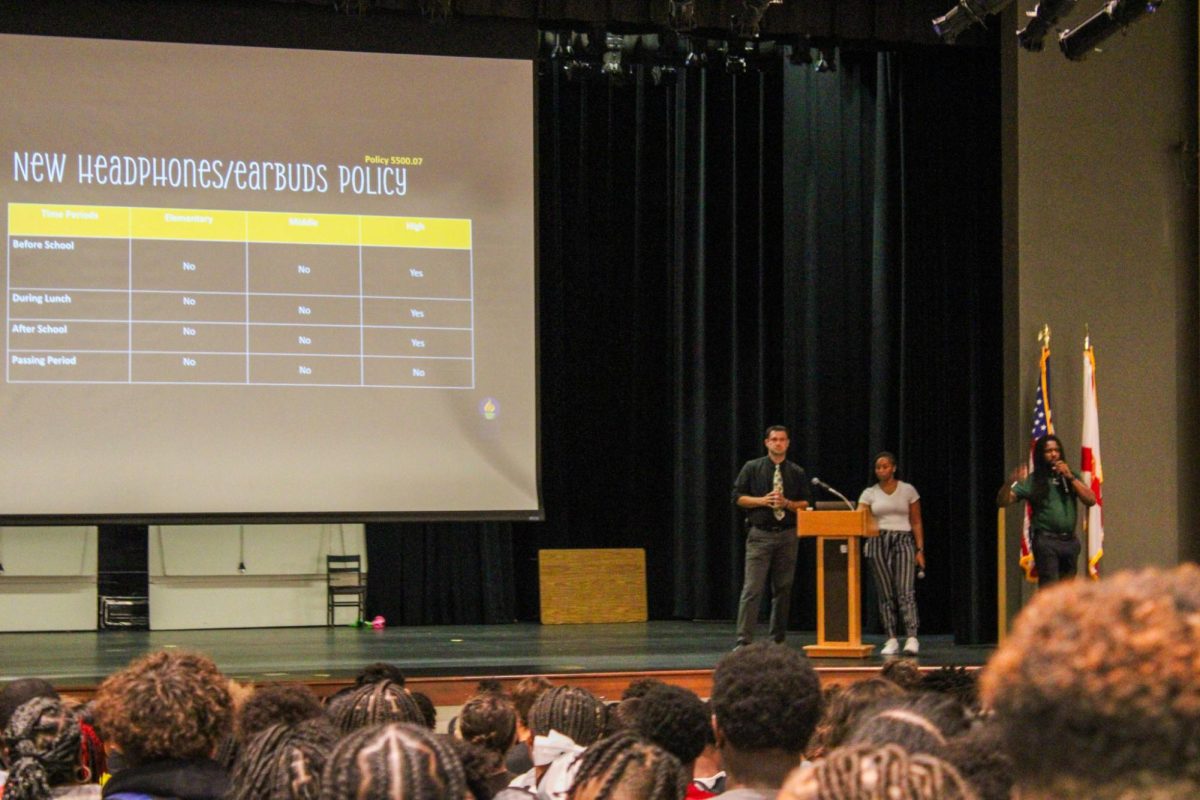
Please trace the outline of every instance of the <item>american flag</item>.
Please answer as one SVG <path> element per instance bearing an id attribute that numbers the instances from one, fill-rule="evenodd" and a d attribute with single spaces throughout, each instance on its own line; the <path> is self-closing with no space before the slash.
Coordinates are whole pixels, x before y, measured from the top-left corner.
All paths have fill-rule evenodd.
<path id="1" fill-rule="evenodd" d="M 1039 362 L 1039 380 L 1035 400 L 1028 463 L 1028 470 L 1031 475 L 1034 467 L 1033 459 L 1035 442 L 1043 436 L 1054 433 L 1050 402 L 1050 357 L 1049 332 L 1047 326 L 1039 336 L 1042 346 Z M 1036 582 L 1037 574 L 1032 552 L 1031 531 L 1032 508 L 1027 503 L 1022 532 L 1020 565 L 1025 572 L 1027 581 Z"/>

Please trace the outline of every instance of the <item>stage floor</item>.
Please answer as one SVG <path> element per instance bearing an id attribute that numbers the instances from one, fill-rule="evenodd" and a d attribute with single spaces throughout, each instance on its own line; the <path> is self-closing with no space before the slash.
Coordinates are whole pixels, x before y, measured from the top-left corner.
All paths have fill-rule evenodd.
<path id="1" fill-rule="evenodd" d="M 480 678 L 516 679 L 531 674 L 549 675 L 611 694 L 616 688 L 645 675 L 656 675 L 703 690 L 717 661 L 733 647 L 733 622 L 662 622 L 578 625 L 527 624 L 390 628 L 379 631 L 346 627 L 149 631 L 0 633 L 0 683 L 24 676 L 41 676 L 63 689 L 88 695 L 103 678 L 138 656 L 164 647 L 199 651 L 211 656 L 225 674 L 246 682 L 299 681 L 330 692 L 350 681 L 361 666 L 378 660 L 399 664 L 414 688 L 421 688 L 440 702 L 461 702 Z M 947 666 L 981 667 L 993 649 L 989 646 L 955 646 L 950 636 L 922 636 L 919 663 L 924 668 Z M 878 655 L 862 659 L 813 659 L 824 679 L 843 679 L 876 671 L 885 660 Z M 815 633 L 791 632 L 787 645 L 798 648 L 815 642 Z M 882 637 L 865 637 L 866 642 L 881 646 Z"/>

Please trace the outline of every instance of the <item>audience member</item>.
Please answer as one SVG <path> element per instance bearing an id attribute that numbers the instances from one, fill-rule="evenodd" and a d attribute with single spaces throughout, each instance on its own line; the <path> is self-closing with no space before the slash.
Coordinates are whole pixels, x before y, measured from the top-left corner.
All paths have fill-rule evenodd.
<path id="1" fill-rule="evenodd" d="M 921 693 L 884 699 L 861 714 L 858 722 L 846 738 L 846 744 L 871 744 L 877 746 L 896 744 L 913 754 L 924 753 L 939 756 L 948 739 L 965 732 L 969 724 L 965 709 L 954 697 L 933 693 Z"/>
<path id="2" fill-rule="evenodd" d="M 425 726 L 431 730 L 436 730 L 437 726 L 437 710 L 430 697 L 423 692 L 415 691 L 411 691 L 410 695 L 420 710 L 422 715 L 422 721 Z"/>
<path id="3" fill-rule="evenodd" d="M 394 722 L 355 730 L 343 738 L 331 753 L 322 776 L 320 800 L 467 800 L 470 796 L 463 767 L 447 738 L 436 735 L 420 724 Z"/>
<path id="4" fill-rule="evenodd" d="M 503 694 L 488 692 L 468 699 L 461 711 L 456 736 L 480 747 L 487 758 L 486 779 L 490 792 L 489 797 L 507 786 L 516 776 L 507 770 L 504 759 L 516 739 L 516 713 L 512 701 Z"/>
<path id="5" fill-rule="evenodd" d="M 811 768 L 799 768 L 792 773 L 778 796 L 780 800 L 976 800 L 975 794 L 953 767 L 939 758 L 926 754 L 911 755 L 898 745 L 855 745 L 836 749 Z"/>
<path id="6" fill-rule="evenodd" d="M 529 712 L 539 696 L 554 685 L 544 676 L 529 676 L 518 682 L 511 694 L 517 716 L 517 744 L 511 749 L 506 761 L 507 770 L 515 774 L 522 774 L 533 768 L 532 756 L 527 743 L 528 737 Z"/>
<path id="7" fill-rule="evenodd" d="M 91 781 L 100 776 L 93 776 L 82 760 L 80 724 L 56 697 L 37 696 L 27 701 L 12 711 L 3 732 L 3 741 L 10 758 L 10 767 L 3 786 L 3 796 L 8 800 L 92 800 L 100 797 L 101 787 Z"/>
<path id="8" fill-rule="evenodd" d="M 682 800 L 690 778 L 690 772 L 670 753 L 629 730 L 593 744 L 580 757 L 573 784 L 567 796 L 572 800 Z"/>
<path id="9" fill-rule="evenodd" d="M 755 643 L 740 648 L 722 658 L 714 673 L 711 700 L 716 738 L 726 772 L 728 790 L 724 796 L 734 800 L 774 797 L 789 773 L 798 764 L 821 713 L 823 698 L 816 673 L 804 656 L 786 647 L 770 643 Z"/>
<path id="10" fill-rule="evenodd" d="M 1113 574 L 1098 581 L 1067 581 L 1038 592 L 1016 620 L 1011 634 L 989 661 L 980 682 L 984 705 L 993 709 L 1003 745 L 1013 761 L 1016 789 L 1021 798 L 1194 798 L 1200 796 L 1200 580 L 1200 567 L 1189 564 L 1167 571 L 1155 569 Z"/>
<path id="11" fill-rule="evenodd" d="M 319 699 L 311 689 L 302 684 L 270 684 L 257 689 L 241 704 L 236 717 L 236 728 L 241 739 L 247 741 L 259 732 L 275 724 L 295 725 L 307 720 L 326 718 L 325 710 Z"/>
<path id="12" fill-rule="evenodd" d="M 906 691 L 915 691 L 920 687 L 923 677 L 918 664 L 916 660 L 909 658 L 901 658 L 887 660 L 881 669 L 880 674 L 884 679 L 890 680 Z"/>
<path id="13" fill-rule="evenodd" d="M 322 770 L 337 740 L 337 733 L 330 722 L 322 716 L 278 723 L 253 732 L 244 741 L 231 775 L 231 789 L 226 800 L 316 800 L 320 792 Z"/>
<path id="14" fill-rule="evenodd" d="M 330 703 L 328 710 L 336 728 L 343 734 L 372 725 L 390 722 L 402 722 L 425 725 L 425 718 L 420 708 L 410 694 L 400 685 L 386 679 L 371 683 L 363 683 L 351 692 L 340 696 Z"/>
<path id="15" fill-rule="evenodd" d="M 881 700 L 903 696 L 904 692 L 895 682 L 876 676 L 843 686 L 837 685 L 825 693 L 826 703 L 823 715 L 816 728 L 808 749 L 808 758 L 816 759 L 844 744 L 848 735 L 856 726 L 860 720 L 861 715 Z"/>
<path id="16" fill-rule="evenodd" d="M 972 787 L 980 800 L 1009 800 L 1013 785 L 1013 763 L 1002 748 L 996 725 L 989 720 L 985 720 L 970 729 L 967 733 L 949 740 L 942 752 L 942 757 L 956 768 L 959 773 Z"/>
<path id="17" fill-rule="evenodd" d="M 606 708 L 602 701 L 586 689 L 568 686 L 558 686 L 547 690 L 539 696 L 530 711 L 528 737 L 526 744 L 530 746 L 534 767 L 516 778 L 501 795 L 505 797 L 519 797 L 520 793 L 536 794 L 544 800 L 562 800 L 571 785 L 571 763 L 582 750 L 601 738 L 606 720 Z"/>
<path id="18" fill-rule="evenodd" d="M 126 766 L 104 785 L 103 797 L 115 800 L 129 800 L 134 794 L 185 800 L 215 800 L 224 796 L 228 787 L 226 772 L 212 759 L 220 742 L 232 728 L 232 705 L 227 681 L 209 658 L 196 654 L 166 650 L 145 656 L 109 677 L 99 686 L 93 712 L 106 743 L 120 751 Z"/>
<path id="19" fill-rule="evenodd" d="M 979 710 L 978 672 L 961 666 L 944 666 L 938 669 L 923 674 L 918 689 L 918 691 L 939 693 L 955 697 L 971 715 L 977 715 Z"/>

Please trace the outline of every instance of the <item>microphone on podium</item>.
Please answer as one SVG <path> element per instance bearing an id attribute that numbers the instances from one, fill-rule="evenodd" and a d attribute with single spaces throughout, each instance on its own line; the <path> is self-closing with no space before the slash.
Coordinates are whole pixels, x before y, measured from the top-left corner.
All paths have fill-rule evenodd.
<path id="1" fill-rule="evenodd" d="M 855 510 L 854 504 L 844 495 L 829 484 L 814 476 L 811 480 L 812 485 L 817 486 L 827 491 L 841 499 L 851 511 Z"/>

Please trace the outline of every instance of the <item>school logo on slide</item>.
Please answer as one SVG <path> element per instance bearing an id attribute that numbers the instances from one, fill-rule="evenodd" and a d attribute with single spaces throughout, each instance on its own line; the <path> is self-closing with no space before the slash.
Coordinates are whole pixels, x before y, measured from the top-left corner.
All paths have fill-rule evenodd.
<path id="1" fill-rule="evenodd" d="M 482 416 L 487 420 L 493 420 L 497 417 L 499 409 L 498 403 L 492 397 L 487 397 L 480 402 L 479 409 Z"/>

